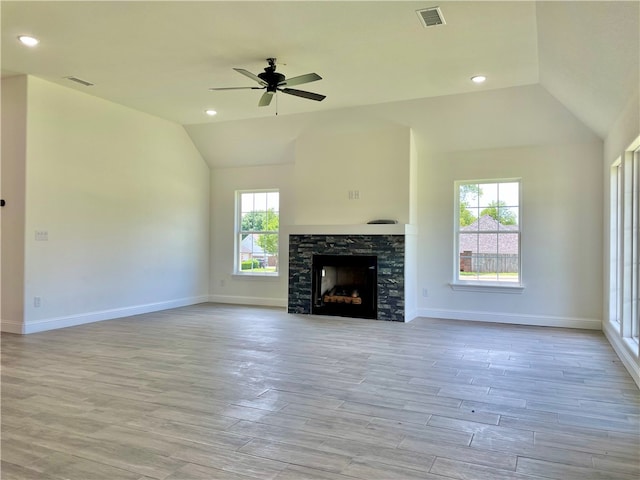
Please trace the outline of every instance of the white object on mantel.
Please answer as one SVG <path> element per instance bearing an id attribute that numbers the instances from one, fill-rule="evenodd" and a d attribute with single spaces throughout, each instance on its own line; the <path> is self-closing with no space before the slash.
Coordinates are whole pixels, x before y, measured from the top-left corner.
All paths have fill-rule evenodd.
<path id="1" fill-rule="evenodd" d="M 413 235 L 417 234 L 417 226 L 408 224 L 357 224 L 355 225 L 289 225 L 280 227 L 280 232 L 288 235 Z"/>

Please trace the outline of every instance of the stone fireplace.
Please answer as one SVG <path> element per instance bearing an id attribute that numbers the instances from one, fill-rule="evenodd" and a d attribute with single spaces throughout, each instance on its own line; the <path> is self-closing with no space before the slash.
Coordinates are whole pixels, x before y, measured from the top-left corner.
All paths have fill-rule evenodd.
<path id="1" fill-rule="evenodd" d="M 405 235 L 398 234 L 289 234 L 289 266 L 288 313 L 351 316 L 391 321 L 405 321 Z M 322 270 L 318 263 L 325 263 L 325 284 L 322 283 Z M 352 273 L 333 271 L 334 268 L 350 268 Z M 342 276 L 340 281 L 327 279 L 327 275 L 334 277 Z M 365 300 L 372 303 L 365 308 L 359 308 Z M 373 282 L 369 291 L 367 281 Z M 314 257 L 317 268 L 314 275 Z M 324 297 L 336 297 L 334 301 Z M 344 262 L 353 264 L 347 267 Z"/>

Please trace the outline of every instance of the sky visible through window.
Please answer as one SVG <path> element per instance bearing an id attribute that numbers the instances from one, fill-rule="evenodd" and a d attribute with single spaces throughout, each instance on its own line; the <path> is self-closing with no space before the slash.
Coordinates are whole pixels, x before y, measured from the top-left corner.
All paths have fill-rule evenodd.
<path id="1" fill-rule="evenodd" d="M 273 211 L 278 212 L 279 198 L 279 192 L 253 192 L 249 193 L 241 193 L 241 211 L 243 214 L 255 211 L 260 212 L 265 212 L 273 209 Z"/>

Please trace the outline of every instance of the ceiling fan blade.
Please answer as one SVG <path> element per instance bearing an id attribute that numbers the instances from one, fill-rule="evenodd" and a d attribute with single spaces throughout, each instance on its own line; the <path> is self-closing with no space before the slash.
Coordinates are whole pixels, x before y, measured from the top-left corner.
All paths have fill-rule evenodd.
<path id="1" fill-rule="evenodd" d="M 266 87 L 214 87 L 208 89 L 212 91 L 223 90 L 231 90 L 250 89 L 263 89 Z"/>
<path id="2" fill-rule="evenodd" d="M 287 88 L 282 89 L 278 89 L 284 93 L 297 96 L 304 98 L 318 101 L 322 101 L 327 96 L 311 92 Z"/>
<path id="3" fill-rule="evenodd" d="M 259 101 L 258 106 L 268 106 L 271 102 L 272 99 L 274 95 L 274 92 L 266 91 L 261 97 Z"/>
<path id="4" fill-rule="evenodd" d="M 234 70 L 252 79 L 260 84 L 260 85 L 267 86 L 267 82 L 266 82 L 256 75 L 244 69 L 240 68 L 234 68 Z"/>
<path id="5" fill-rule="evenodd" d="M 296 77 L 290 78 L 278 84 L 278 86 L 292 86 L 315 81 L 323 79 L 318 74 L 314 73 L 308 73 L 310 74 L 301 75 Z"/>

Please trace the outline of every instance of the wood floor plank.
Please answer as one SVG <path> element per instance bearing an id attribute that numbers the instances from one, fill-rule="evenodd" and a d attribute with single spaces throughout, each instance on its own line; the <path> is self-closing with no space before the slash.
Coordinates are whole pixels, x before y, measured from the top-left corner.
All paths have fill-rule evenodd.
<path id="1" fill-rule="evenodd" d="M 0 470 L 3 480 L 60 480 L 61 477 L 57 476 L 55 477 L 49 474 L 34 470 L 19 464 L 12 463 L 8 461 L 2 460 L 0 463 Z"/>
<path id="2" fill-rule="evenodd" d="M 258 479 L 274 478 L 281 472 L 288 467 L 288 463 L 277 460 L 250 455 L 236 450 L 212 449 L 209 445 L 194 443 L 188 443 L 177 447 L 173 452 L 171 457 L 189 464 L 199 465 Z"/>
<path id="3" fill-rule="evenodd" d="M 352 457 L 352 461 L 369 464 L 372 462 L 379 463 L 425 473 L 429 472 L 436 457 L 433 455 L 429 455 L 413 451 L 394 448 L 387 448 L 377 445 L 373 439 L 368 442 L 360 442 L 333 437 L 326 440 L 319 449 L 331 452 L 347 455 Z M 352 470 L 351 475 L 354 474 Z"/>
<path id="4" fill-rule="evenodd" d="M 8 444 L 13 444 L 17 441 L 26 442 L 30 438 L 35 437 L 32 445 L 34 449 L 46 449 L 50 451 L 50 457 L 55 458 L 52 454 L 59 453 L 65 454 L 72 452 L 74 457 L 111 466 L 155 479 L 162 479 L 184 465 L 184 462 L 174 460 L 163 454 L 143 446 L 123 445 L 117 442 L 105 442 L 90 437 L 67 433 L 46 427 L 42 427 L 38 430 L 9 432 L 6 438 Z M 40 457 L 35 461 L 24 463 L 31 468 L 46 457 Z"/>
<path id="5" fill-rule="evenodd" d="M 584 435 L 578 435 L 574 433 L 563 431 L 561 426 L 560 430 L 555 432 L 545 431 L 539 431 L 535 432 L 535 444 L 553 447 L 576 450 L 590 453 L 594 455 L 615 455 L 620 457 L 635 458 L 640 457 L 640 440 L 620 442 L 613 440 L 607 436 L 601 437 L 595 437 Z"/>
<path id="6" fill-rule="evenodd" d="M 436 478 L 442 480 L 442 477 L 437 477 L 429 473 L 410 469 L 410 468 L 396 466 L 369 460 L 363 461 L 353 460 L 342 472 L 342 474 L 353 477 L 360 478 L 366 478 L 372 480 L 386 480 L 390 479 L 417 480 L 427 480 Z"/>
<path id="7" fill-rule="evenodd" d="M 275 480 L 299 480 L 303 479 L 308 480 L 353 480 L 354 477 L 350 476 L 348 477 L 344 475 L 317 469 L 309 468 L 296 465 L 290 465 L 275 477 Z"/>
<path id="8" fill-rule="evenodd" d="M 518 460 L 517 472 L 532 475 L 546 476 L 552 478 L 563 478 L 570 479 L 574 478 L 584 480 L 637 480 L 637 476 L 623 473 L 606 471 L 590 468 L 581 467 L 521 457 Z"/>
<path id="9" fill-rule="evenodd" d="M 165 480 L 183 480 L 187 479 L 192 480 L 252 480 L 256 477 L 251 477 L 232 472 L 227 471 L 216 468 L 208 467 L 196 464 L 187 464 L 174 473 L 167 477 L 165 477 Z M 272 477 L 263 477 L 266 478 L 274 478 Z"/>
<path id="10" fill-rule="evenodd" d="M 325 470 L 330 472 L 339 473 L 350 463 L 351 458 L 345 455 L 323 451 L 316 449 L 282 443 L 260 440 L 255 439 L 242 447 L 239 451 L 250 455 L 321 470 Z"/>
<path id="11" fill-rule="evenodd" d="M 408 437 L 400 444 L 399 449 L 407 450 L 443 458 L 456 459 L 461 459 L 467 462 L 478 465 L 493 466 L 508 470 L 514 470 L 516 465 L 517 455 L 509 452 L 501 451 L 494 451 L 489 448 L 483 447 L 478 448 L 474 446 L 470 447 L 425 439 L 419 439 Z"/>
<path id="12" fill-rule="evenodd" d="M 225 449 L 236 450 L 249 442 L 253 438 L 250 437 L 206 427 L 188 424 L 149 417 L 143 417 L 138 420 L 127 423 L 127 426 L 139 431 L 141 436 L 152 435 L 157 438 L 165 438 L 174 439 L 179 441 L 183 440 L 210 445 L 214 447 Z"/>
<path id="13" fill-rule="evenodd" d="M 640 393 L 601 332 L 420 318 L 406 324 L 358 319 L 286 314 L 283 309 L 203 304 L 25 336 L 1 334 L 1 479 L 84 480 L 102 479 L 179 480 L 211 478 L 289 480 L 457 479 L 526 480 L 626 480 L 640 476 Z"/>
<path id="14" fill-rule="evenodd" d="M 405 410 L 427 413 L 431 415 L 427 423 L 431 422 L 433 416 L 450 418 L 454 419 L 491 425 L 496 425 L 499 423 L 500 415 L 496 413 L 489 413 L 485 411 L 477 411 L 472 408 L 449 407 L 440 405 L 426 404 L 423 402 L 406 402 Z"/>
<path id="15" fill-rule="evenodd" d="M 515 441 L 507 436 L 503 437 L 492 432 L 483 433 L 475 435 L 470 446 L 484 451 L 491 450 L 496 453 L 500 452 L 516 456 L 524 456 L 540 460 L 584 467 L 591 467 L 593 457 L 592 453 L 575 450 L 569 448 L 555 447 Z M 471 460 L 466 461 L 473 463 Z"/>
<path id="16" fill-rule="evenodd" d="M 401 421 L 425 425 L 430 418 L 430 414 L 407 410 L 399 407 L 386 407 L 372 404 L 347 401 L 340 406 L 338 410 L 344 410 L 348 412 L 375 417 Z"/>
<path id="17" fill-rule="evenodd" d="M 640 449 L 636 449 L 636 456 L 625 458 L 613 455 L 594 455 L 592 458 L 594 468 L 602 471 L 611 472 L 618 472 L 634 476 L 640 479 L 640 458 L 637 456 Z"/>
<path id="18" fill-rule="evenodd" d="M 239 421 L 225 431 L 243 436 L 283 443 L 291 443 L 294 445 L 316 448 L 324 442 L 326 438 L 325 436 L 300 429 L 276 426 L 262 423 L 246 421 Z"/>
<path id="19" fill-rule="evenodd" d="M 82 478 L 96 480 L 112 480 L 115 478 L 125 480 L 136 480 L 141 476 L 137 473 L 116 467 L 110 465 L 85 459 L 71 454 L 57 452 L 49 456 L 40 459 L 30 464 L 27 468 L 55 477 L 80 479 Z"/>
<path id="20" fill-rule="evenodd" d="M 467 463 L 463 461 L 454 460 L 445 458 L 437 458 L 433 465 L 432 472 L 446 478 L 450 478 L 462 480 L 483 480 L 487 479 L 496 480 L 542 480 L 543 477 L 529 475 L 508 470 L 495 468 L 493 467 Z M 562 477 L 568 479 L 572 477 Z"/>
<path id="21" fill-rule="evenodd" d="M 3 461 L 16 465 L 26 465 L 30 464 L 38 459 L 51 455 L 55 451 L 45 447 L 31 442 L 29 438 L 23 438 L 19 435 L 13 434 L 13 430 L 3 427 L 2 432 L 2 436 L 3 440 L 1 453 Z"/>

